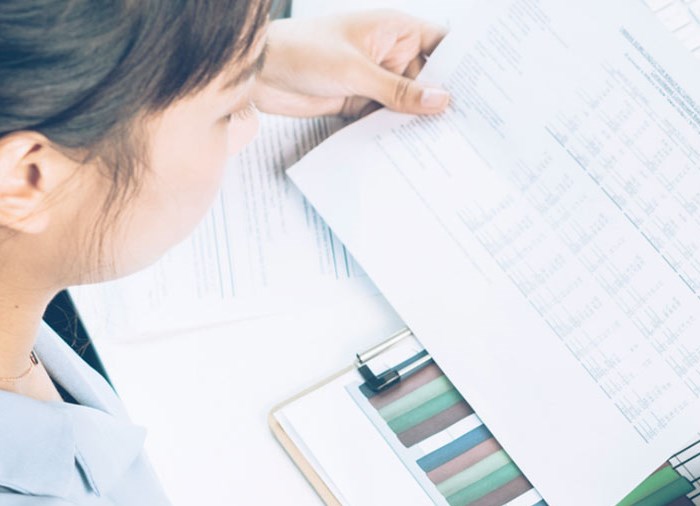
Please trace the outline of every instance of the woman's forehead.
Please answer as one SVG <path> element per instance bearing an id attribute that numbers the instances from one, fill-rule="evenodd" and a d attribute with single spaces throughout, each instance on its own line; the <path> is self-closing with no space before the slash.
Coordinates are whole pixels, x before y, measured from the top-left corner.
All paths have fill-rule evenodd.
<path id="1" fill-rule="evenodd" d="M 222 90 L 226 90 L 237 87 L 262 71 L 265 61 L 267 50 L 267 25 L 258 30 L 256 40 L 244 57 L 230 63 L 223 71 L 224 81 L 222 86 Z"/>
<path id="2" fill-rule="evenodd" d="M 266 44 L 264 44 L 261 49 L 253 53 L 253 57 L 242 63 L 238 62 L 233 63 L 228 69 L 224 71 L 225 78 L 221 90 L 225 90 L 237 87 L 262 71 L 265 63 L 266 51 Z"/>

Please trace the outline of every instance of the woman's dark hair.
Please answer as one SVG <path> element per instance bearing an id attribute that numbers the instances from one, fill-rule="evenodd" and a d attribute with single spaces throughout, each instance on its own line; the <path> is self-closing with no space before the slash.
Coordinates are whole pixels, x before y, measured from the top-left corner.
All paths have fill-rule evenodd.
<path id="1" fill-rule="evenodd" d="M 1 0 L 0 5 L 0 137 L 14 131 L 29 130 L 41 133 L 57 146 L 99 158 L 113 181 L 113 190 L 106 204 L 107 210 L 116 199 L 125 195 L 134 178 L 135 137 L 132 133 L 133 120 L 143 113 L 158 112 L 180 98 L 203 88 L 231 62 L 248 55 L 268 14 L 270 0 Z"/>

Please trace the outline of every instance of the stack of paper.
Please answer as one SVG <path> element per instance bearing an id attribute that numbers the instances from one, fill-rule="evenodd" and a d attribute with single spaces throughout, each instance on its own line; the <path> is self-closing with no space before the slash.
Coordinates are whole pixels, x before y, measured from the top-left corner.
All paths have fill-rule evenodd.
<path id="1" fill-rule="evenodd" d="M 687 441 L 696 438 L 700 419 L 700 266 L 696 244 L 700 231 L 700 94 L 700 67 L 639 2 L 593 1 L 574 5 L 553 0 L 507 0 L 478 4 L 429 59 L 423 79 L 444 84 L 454 95 L 450 110 L 439 118 L 407 118 L 384 110 L 338 133 L 291 170 L 291 176 L 347 246 L 542 495 L 554 504 L 611 504 L 620 499 Z M 330 157 L 344 162 L 326 166 Z"/>

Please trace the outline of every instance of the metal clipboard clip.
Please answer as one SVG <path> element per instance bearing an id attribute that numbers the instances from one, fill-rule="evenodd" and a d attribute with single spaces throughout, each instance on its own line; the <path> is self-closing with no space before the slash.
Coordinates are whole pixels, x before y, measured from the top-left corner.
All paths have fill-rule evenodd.
<path id="1" fill-rule="evenodd" d="M 405 328 L 378 345 L 362 353 L 357 353 L 355 365 L 359 373 L 365 381 L 368 388 L 377 394 L 393 386 L 399 382 L 405 377 L 416 371 L 433 360 L 425 349 L 399 364 L 377 375 L 372 372 L 367 363 L 368 362 L 396 344 L 403 339 L 413 335 L 411 329 Z"/>

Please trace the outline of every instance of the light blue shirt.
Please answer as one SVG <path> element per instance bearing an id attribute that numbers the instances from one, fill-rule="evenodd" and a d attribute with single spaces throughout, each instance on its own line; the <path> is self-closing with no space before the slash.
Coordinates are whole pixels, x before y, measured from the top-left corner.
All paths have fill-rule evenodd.
<path id="1" fill-rule="evenodd" d="M 80 405 L 57 402 L 44 402 L 0 390 L 0 506 L 61 506 L 74 505 L 105 506 L 157 506 L 170 504 L 163 492 L 156 476 L 147 460 L 143 448 L 145 430 L 129 421 L 122 403 L 107 382 L 70 349 L 52 330 L 43 324 L 34 350 L 53 380 L 64 388 Z"/>

